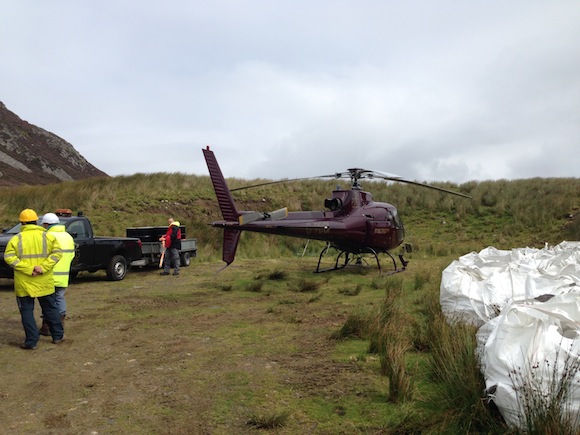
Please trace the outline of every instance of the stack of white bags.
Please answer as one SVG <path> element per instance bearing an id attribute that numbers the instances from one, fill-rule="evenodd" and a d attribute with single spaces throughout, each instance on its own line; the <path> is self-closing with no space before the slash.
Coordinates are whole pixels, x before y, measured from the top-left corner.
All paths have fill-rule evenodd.
<path id="1" fill-rule="evenodd" d="M 480 328 L 477 334 L 479 356 L 489 398 L 495 402 L 508 425 L 522 427 L 529 394 L 550 395 L 560 382 L 568 382 L 571 390 L 563 412 L 580 423 L 580 291 L 580 242 L 563 242 L 556 246 L 539 249 L 525 248 L 509 250 L 499 250 L 492 247 L 460 257 L 443 270 L 440 293 L 441 308 L 448 320 L 471 322 Z"/>

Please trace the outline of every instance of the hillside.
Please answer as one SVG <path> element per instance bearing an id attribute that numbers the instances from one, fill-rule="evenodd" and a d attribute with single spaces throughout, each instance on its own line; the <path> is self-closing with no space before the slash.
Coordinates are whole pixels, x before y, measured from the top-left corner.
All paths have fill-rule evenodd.
<path id="1" fill-rule="evenodd" d="M 35 185 L 53 183 L 64 181 L 78 180 L 95 177 L 106 177 L 106 174 L 89 163 L 72 145 L 56 135 L 23 120 L 6 108 L 4 104 L 0 101 L 0 186 Z"/>
<path id="2" fill-rule="evenodd" d="M 545 243 L 556 244 L 564 240 L 580 240 L 580 179 L 549 179 L 535 178 L 522 180 L 503 180 L 466 183 L 460 186 L 447 184 L 441 186 L 470 194 L 474 199 L 465 199 L 414 186 L 371 182 L 363 184 L 363 189 L 370 191 L 375 201 L 387 202 L 396 205 L 405 224 L 406 241 L 414 245 L 414 256 L 435 256 L 458 255 L 492 246 L 502 249 L 526 246 L 542 247 Z M 221 231 L 207 226 L 210 222 L 221 218 L 209 176 L 157 173 L 82 180 L 44 186 L 0 188 L 0 226 L 7 227 L 13 224 L 22 209 L 30 207 L 41 213 L 64 207 L 83 212 L 90 217 L 98 235 L 125 235 L 125 228 L 135 226 L 165 225 L 170 214 L 187 226 L 187 235 L 197 237 L 201 256 L 218 259 L 221 254 Z M 287 206 L 290 211 L 305 210 L 323 210 L 324 198 L 329 198 L 336 185 L 334 181 L 311 180 L 269 186 L 233 192 L 240 210 L 272 211 Z M 243 233 L 237 255 L 248 258 L 287 255 L 302 255 L 306 240 Z M 255 182 L 247 180 L 228 179 L 230 189 Z M 318 255 L 320 244 L 310 243 L 306 255 Z"/>

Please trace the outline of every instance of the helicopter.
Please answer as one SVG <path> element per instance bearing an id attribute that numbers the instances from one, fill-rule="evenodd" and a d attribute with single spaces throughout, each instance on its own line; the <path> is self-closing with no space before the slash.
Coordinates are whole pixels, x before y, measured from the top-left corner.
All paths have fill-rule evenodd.
<path id="1" fill-rule="evenodd" d="M 411 244 L 403 244 L 405 232 L 403 223 L 395 206 L 385 202 L 374 202 L 370 193 L 362 190 L 358 180 L 365 179 L 379 179 L 412 184 L 471 199 L 469 195 L 379 172 L 357 168 L 352 168 L 342 172 L 309 178 L 350 178 L 352 184 L 350 190 L 342 190 L 338 188 L 332 192 L 332 196 L 324 201 L 325 211 L 305 211 L 289 212 L 287 207 L 268 213 L 253 211 L 241 211 L 237 209 L 232 191 L 284 182 L 304 180 L 305 178 L 267 182 L 230 190 L 227 185 L 213 151 L 208 147 L 202 149 L 218 201 L 223 220 L 211 222 L 210 226 L 224 229 L 222 259 L 226 264 L 223 268 L 229 266 L 234 260 L 241 232 L 247 231 L 324 241 L 326 245 L 320 253 L 315 273 L 341 269 L 350 264 L 363 265 L 363 256 L 369 255 L 375 258 L 380 274 L 382 270 L 378 254 L 383 253 L 392 259 L 393 269 L 390 273 L 397 273 L 405 270 L 409 261 L 404 258 L 404 252 L 412 252 Z M 331 249 L 337 250 L 337 256 L 332 268 L 321 269 L 322 257 Z M 390 252 L 399 247 L 403 248 L 398 256 L 402 267 L 397 266 L 397 262 Z"/>

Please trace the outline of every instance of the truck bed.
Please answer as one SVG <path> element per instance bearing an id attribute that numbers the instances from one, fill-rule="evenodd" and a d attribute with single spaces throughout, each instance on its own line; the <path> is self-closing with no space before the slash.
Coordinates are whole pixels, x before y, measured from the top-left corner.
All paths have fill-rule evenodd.
<path id="1" fill-rule="evenodd" d="M 161 242 L 142 242 L 142 252 L 144 256 L 153 254 L 158 256 L 161 252 L 162 248 Z M 197 250 L 196 243 L 196 239 L 181 239 L 181 243 L 182 247 L 181 252 L 189 252 Z"/>
<path id="2" fill-rule="evenodd" d="M 154 264 L 159 265 L 162 249 L 162 245 L 158 239 L 166 233 L 168 227 L 135 227 L 126 229 L 126 233 L 128 237 L 136 237 L 140 239 L 142 243 L 141 251 L 143 255 L 142 258 L 131 263 L 131 265 L 140 267 Z M 196 238 L 186 239 L 185 237 L 186 231 L 184 226 L 180 226 L 182 236 L 180 257 L 182 266 L 189 266 L 191 257 L 196 257 L 197 253 L 197 249 Z"/>

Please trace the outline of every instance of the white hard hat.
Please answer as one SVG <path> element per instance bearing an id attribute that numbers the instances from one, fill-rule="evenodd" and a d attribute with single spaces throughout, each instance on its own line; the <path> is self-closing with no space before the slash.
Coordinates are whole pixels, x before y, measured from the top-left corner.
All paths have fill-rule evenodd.
<path id="1" fill-rule="evenodd" d="M 42 219 L 41 224 L 57 224 L 59 223 L 59 219 L 57 215 L 53 213 L 45 213 Z"/>

